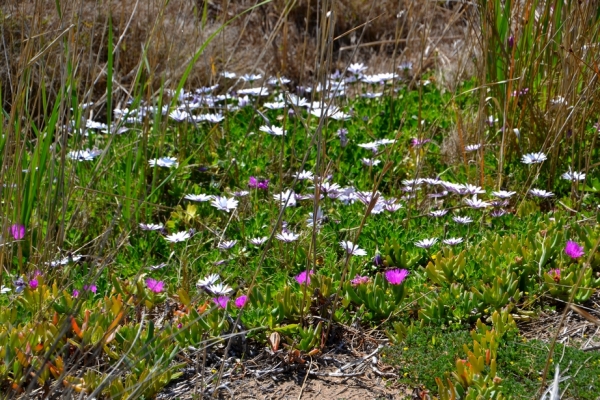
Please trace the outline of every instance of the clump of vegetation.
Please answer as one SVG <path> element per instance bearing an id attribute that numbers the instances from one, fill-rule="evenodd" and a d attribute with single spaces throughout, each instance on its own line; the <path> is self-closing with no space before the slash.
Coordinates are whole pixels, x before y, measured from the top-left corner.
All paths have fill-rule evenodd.
<path id="1" fill-rule="evenodd" d="M 387 72 L 375 73 L 362 63 L 347 63 L 338 71 L 320 61 L 317 78 L 298 87 L 282 74 L 237 73 L 211 65 L 212 86 L 191 85 L 194 66 L 228 24 L 213 31 L 181 67 L 183 72 L 154 91 L 147 48 L 143 50 L 129 90 L 118 89 L 118 31 L 109 17 L 106 23 L 105 89 L 99 99 L 77 91 L 81 76 L 72 60 L 66 61 L 60 87 L 51 97 L 41 84 L 37 97 L 27 96 L 34 59 L 22 69 L 8 107 L 0 115 L 2 242 L 0 250 L 0 385 L 14 395 L 43 391 L 45 396 L 78 392 L 94 397 L 151 398 L 183 374 L 182 368 L 192 361 L 184 352 L 195 351 L 204 368 L 211 355 L 248 357 L 247 339 L 289 364 L 301 365 L 332 346 L 334 326 L 357 326 L 377 329 L 391 346 L 384 353 L 402 372 L 400 382 L 423 387 L 439 398 L 505 398 L 530 393 L 549 381 L 553 363 L 582 362 L 589 366 L 558 386 L 574 397 L 591 398 L 596 391 L 596 358 L 583 358 L 583 351 L 560 346 L 538 351 L 538 342 L 521 352 L 518 321 L 531 321 L 554 303 L 588 305 L 600 286 L 600 198 L 595 172 L 600 165 L 596 102 L 586 94 L 595 78 L 592 68 L 582 68 L 569 93 L 589 99 L 585 104 L 557 102 L 558 86 L 546 92 L 542 82 L 566 82 L 564 73 L 548 79 L 552 63 L 524 66 L 519 56 L 545 50 L 523 38 L 516 43 L 507 34 L 532 25 L 510 27 L 514 10 L 498 2 L 490 9 L 480 6 L 485 55 L 503 56 L 495 67 L 485 63 L 477 80 L 465 80 L 450 90 L 406 59 Z M 324 10 L 318 10 L 319 49 L 329 58 L 338 33 Z M 576 142 L 562 130 L 541 138 L 542 114 L 580 131 Z M 515 65 L 520 66 L 532 84 L 512 92 Z M 216 393 L 224 363 L 199 390 Z M 595 38 L 595 24 L 586 19 L 584 37 Z M 572 24 L 573 14 L 562 8 L 557 17 Z M 236 15 L 229 23 L 264 6 L 260 3 Z M 545 13 L 545 24 L 555 29 L 555 14 Z M 462 129 L 465 119 L 479 128 L 468 133 Z M 503 79 L 488 93 L 489 80 Z M 200 20 L 207 22 L 207 1 Z M 59 39 L 66 50 L 72 43 Z"/>

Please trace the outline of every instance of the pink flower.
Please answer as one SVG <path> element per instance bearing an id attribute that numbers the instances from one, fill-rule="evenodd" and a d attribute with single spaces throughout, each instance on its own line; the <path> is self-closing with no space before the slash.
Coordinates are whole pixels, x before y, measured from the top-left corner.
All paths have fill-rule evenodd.
<path id="1" fill-rule="evenodd" d="M 353 280 L 351 280 L 351 284 L 354 286 L 357 286 L 361 284 L 365 284 L 369 282 L 370 280 L 371 279 L 367 276 L 361 276 L 357 274 Z"/>
<path id="2" fill-rule="evenodd" d="M 20 240 L 24 238 L 26 230 L 25 231 L 25 226 L 21 224 L 14 224 L 10 226 L 10 231 L 15 240 Z"/>
<path id="3" fill-rule="evenodd" d="M 80 294 L 78 290 L 76 289 L 74 289 L 72 293 L 72 297 L 77 298 L 79 295 Z"/>
<path id="4" fill-rule="evenodd" d="M 553 279 L 556 283 L 560 282 L 561 273 L 560 269 L 551 269 L 548 273 Z"/>
<path id="5" fill-rule="evenodd" d="M 311 270 L 309 271 L 304 271 L 299 274 L 295 277 L 295 279 L 300 285 L 305 284 L 310 285 L 310 275 L 313 275 L 315 271 Z"/>
<path id="6" fill-rule="evenodd" d="M 38 281 L 37 279 L 33 279 L 29 281 L 29 283 L 30 289 L 34 290 L 37 289 L 38 285 Z"/>
<path id="7" fill-rule="evenodd" d="M 574 259 L 578 258 L 584 255 L 584 251 L 583 247 L 576 243 L 576 242 L 568 240 L 565 247 L 565 252 L 570 258 Z"/>
<path id="8" fill-rule="evenodd" d="M 385 272 L 385 277 L 388 282 L 393 285 L 400 285 L 405 279 L 409 274 L 409 271 L 405 269 L 394 269 Z"/>
<path id="9" fill-rule="evenodd" d="M 249 179 L 248 186 L 251 188 L 257 188 L 258 186 L 258 180 L 253 176 L 252 175 Z"/>
<path id="10" fill-rule="evenodd" d="M 242 295 L 235 300 L 235 306 L 238 308 L 243 308 L 247 302 L 248 300 L 248 296 L 244 295 Z"/>
<path id="11" fill-rule="evenodd" d="M 219 308 L 225 309 L 229 300 L 229 298 L 225 296 L 220 296 L 212 299 L 213 301 L 217 306 Z"/>
<path id="12" fill-rule="evenodd" d="M 155 293 L 159 293 L 163 291 L 164 283 L 163 281 L 158 281 L 154 279 L 150 278 L 149 277 L 146 281 L 146 286 L 147 284 L 148 289 Z"/>
<path id="13" fill-rule="evenodd" d="M 83 288 L 83 290 L 86 290 L 91 292 L 95 294 L 97 292 L 97 288 L 96 285 L 84 285 Z"/>

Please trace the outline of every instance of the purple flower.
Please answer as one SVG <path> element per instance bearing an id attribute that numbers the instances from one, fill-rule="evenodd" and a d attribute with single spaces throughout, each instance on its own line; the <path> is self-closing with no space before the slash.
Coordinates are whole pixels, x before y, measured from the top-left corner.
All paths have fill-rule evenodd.
<path id="1" fill-rule="evenodd" d="M 15 288 L 15 292 L 18 294 L 22 292 L 25 289 L 26 285 L 24 281 L 23 277 L 19 277 L 18 279 L 14 281 Z"/>
<path id="2" fill-rule="evenodd" d="M 351 280 L 351 284 L 354 286 L 357 286 L 361 284 L 365 284 L 369 282 L 370 280 L 371 279 L 367 276 L 361 276 L 357 274 L 354 279 Z"/>
<path id="3" fill-rule="evenodd" d="M 26 230 L 25 231 L 25 226 L 21 224 L 14 224 L 10 226 L 10 231 L 15 240 L 20 240 L 24 238 Z"/>
<path id="4" fill-rule="evenodd" d="M 30 289 L 34 290 L 37 289 L 38 285 L 38 281 L 37 279 L 33 279 L 29 281 L 29 285 Z"/>
<path id="5" fill-rule="evenodd" d="M 263 190 L 267 190 L 268 188 L 269 180 L 267 179 L 263 179 L 265 180 L 260 180 L 257 185 L 257 189 Z"/>
<path id="6" fill-rule="evenodd" d="M 244 295 L 243 295 L 235 299 L 235 306 L 238 308 L 243 308 L 247 302 L 248 300 L 248 296 Z"/>
<path id="7" fill-rule="evenodd" d="M 164 283 L 163 281 L 158 281 L 151 278 L 148 278 L 146 281 L 147 286 L 151 291 L 155 293 L 159 293 L 163 291 Z"/>
<path id="8" fill-rule="evenodd" d="M 249 178 L 248 187 L 253 188 L 257 188 L 258 186 L 258 180 L 253 176 L 252 176 Z"/>
<path id="9" fill-rule="evenodd" d="M 574 259 L 578 258 L 584 255 L 584 251 L 583 247 L 576 243 L 576 242 L 568 240 L 565 247 L 565 252 L 570 258 Z"/>
<path id="10" fill-rule="evenodd" d="M 220 296 L 212 299 L 213 301 L 217 306 L 219 308 L 225 309 L 229 300 L 229 298 L 225 296 Z"/>
<path id="11" fill-rule="evenodd" d="M 299 274 L 295 277 L 295 279 L 300 285 L 305 284 L 310 285 L 310 275 L 313 275 L 315 271 L 311 270 L 309 271 L 304 271 Z"/>
<path id="12" fill-rule="evenodd" d="M 411 143 L 413 147 L 419 147 L 431 141 L 431 139 L 424 139 L 412 138 Z"/>
<path id="13" fill-rule="evenodd" d="M 91 292 L 95 294 L 97 292 L 97 288 L 95 284 L 94 286 L 93 284 L 91 285 L 85 285 L 83 286 L 83 290 L 86 290 Z"/>
<path id="14" fill-rule="evenodd" d="M 512 48 L 514 45 L 514 36 L 510 35 L 508 39 L 508 43 L 507 43 L 509 48 Z"/>
<path id="15" fill-rule="evenodd" d="M 374 257 L 372 261 L 375 266 L 379 267 L 383 266 L 384 260 L 381 254 L 377 253 Z"/>
<path id="16" fill-rule="evenodd" d="M 405 279 L 408 275 L 409 271 L 405 269 L 393 269 L 395 270 L 390 270 L 385 272 L 385 277 L 388 282 L 393 285 L 400 285 Z"/>
<path id="17" fill-rule="evenodd" d="M 72 297 L 75 298 L 77 298 L 79 296 L 80 292 L 76 289 L 74 289 L 72 293 Z"/>

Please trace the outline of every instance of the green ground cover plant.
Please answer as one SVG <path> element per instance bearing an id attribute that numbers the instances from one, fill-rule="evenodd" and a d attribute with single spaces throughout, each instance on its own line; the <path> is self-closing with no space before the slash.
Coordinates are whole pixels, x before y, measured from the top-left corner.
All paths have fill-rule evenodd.
<path id="1" fill-rule="evenodd" d="M 119 41 L 110 18 L 106 22 L 105 92 L 88 102 L 78 89 L 80 80 L 68 37 L 58 39 L 65 51 L 60 91 L 49 97 L 43 83 L 35 97 L 28 94 L 38 64 L 26 63 L 14 87 L 20 88 L 0 113 L 1 250 L 0 255 L 0 386 L 10 396 L 27 395 L 37 389 L 49 395 L 81 393 L 92 398 L 152 398 L 184 373 L 186 349 L 208 353 L 237 351 L 239 339 L 285 354 L 287 362 L 301 364 L 332 347 L 334 326 L 360 326 L 386 333 L 386 359 L 400 369 L 400 383 L 424 388 L 439 399 L 518 398 L 546 388 L 557 361 L 564 373 L 569 363 L 585 366 L 557 386 L 573 398 L 592 398 L 598 391 L 599 357 L 567 346 L 521 339 L 517 322 L 535 320 L 545 309 L 567 303 L 590 306 L 600 286 L 600 197 L 597 178 L 600 159 L 597 103 L 593 90 L 597 72 L 591 67 L 596 50 L 588 50 L 567 102 L 558 101 L 559 89 L 544 90 L 544 82 L 557 82 L 546 75 L 560 60 L 526 72 L 514 95 L 512 65 L 522 65 L 519 57 L 548 51 L 525 38 L 510 42 L 511 3 L 494 3 L 494 8 L 479 7 L 487 62 L 478 78 L 461 81 L 450 90 L 414 64 L 398 59 L 393 71 L 373 73 L 362 62 L 350 63 L 337 70 L 330 65 L 335 33 L 324 6 L 319 12 L 321 63 L 313 79 L 296 86 L 282 74 L 270 75 L 251 70 L 243 74 L 214 69 L 210 86 L 193 86 L 188 79 L 207 48 L 231 23 L 270 3 L 263 1 L 232 17 L 197 47 L 179 80 L 153 88 L 145 49 L 126 97 L 112 97 L 118 83 L 114 55 Z M 587 23 L 581 37 L 594 41 L 597 24 L 567 7 L 552 15 L 543 7 L 542 22 L 555 29 L 558 20 L 567 25 L 579 17 Z M 218 392 L 222 369 L 203 390 L 207 395 Z M 544 117 L 563 121 L 542 136 Z M 514 31 L 533 29 L 527 20 Z M 531 11 L 543 6 L 525 2 Z"/>

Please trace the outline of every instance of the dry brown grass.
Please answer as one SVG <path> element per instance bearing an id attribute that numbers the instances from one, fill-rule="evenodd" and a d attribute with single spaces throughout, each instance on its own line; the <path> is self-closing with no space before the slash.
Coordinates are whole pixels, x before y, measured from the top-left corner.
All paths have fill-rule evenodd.
<path id="1" fill-rule="evenodd" d="M 164 81 L 171 85 L 180 78 L 188 61 L 205 40 L 225 22 L 258 2 L 247 0 L 235 1 L 210 1 L 206 6 L 202 0 L 99 0 L 59 1 L 61 9 L 60 16 L 54 0 L 6 1 L 0 7 L 2 19 L 2 53 L 0 61 L 0 76 L 5 106 L 10 110 L 20 86 L 27 85 L 34 96 L 43 85 L 52 97 L 66 80 L 68 63 L 76 70 L 77 89 L 82 101 L 97 100 L 105 94 L 106 86 L 107 42 L 110 15 L 114 28 L 115 60 L 115 97 L 120 100 L 126 97 L 140 68 L 150 94 Z M 335 39 L 331 56 L 331 69 L 344 68 L 350 62 L 363 62 L 371 67 L 370 72 L 391 71 L 400 61 L 412 61 L 417 68 L 444 67 L 453 77 L 462 75 L 465 71 L 455 63 L 469 52 L 467 42 L 468 31 L 463 7 L 457 3 L 423 2 L 416 0 L 385 0 L 374 3 L 357 0 L 340 0 L 333 5 Z M 293 79 L 295 83 L 312 79 L 317 72 L 317 55 L 319 50 L 318 25 L 322 20 L 322 0 L 299 0 L 292 2 L 275 0 L 242 16 L 222 31 L 201 56 L 188 81 L 190 87 L 215 83 L 219 78 L 218 72 L 227 70 L 239 73 L 252 71 L 284 75 Z M 207 17 L 203 24 L 204 9 Z M 443 75 L 448 81 L 454 78 Z"/>

